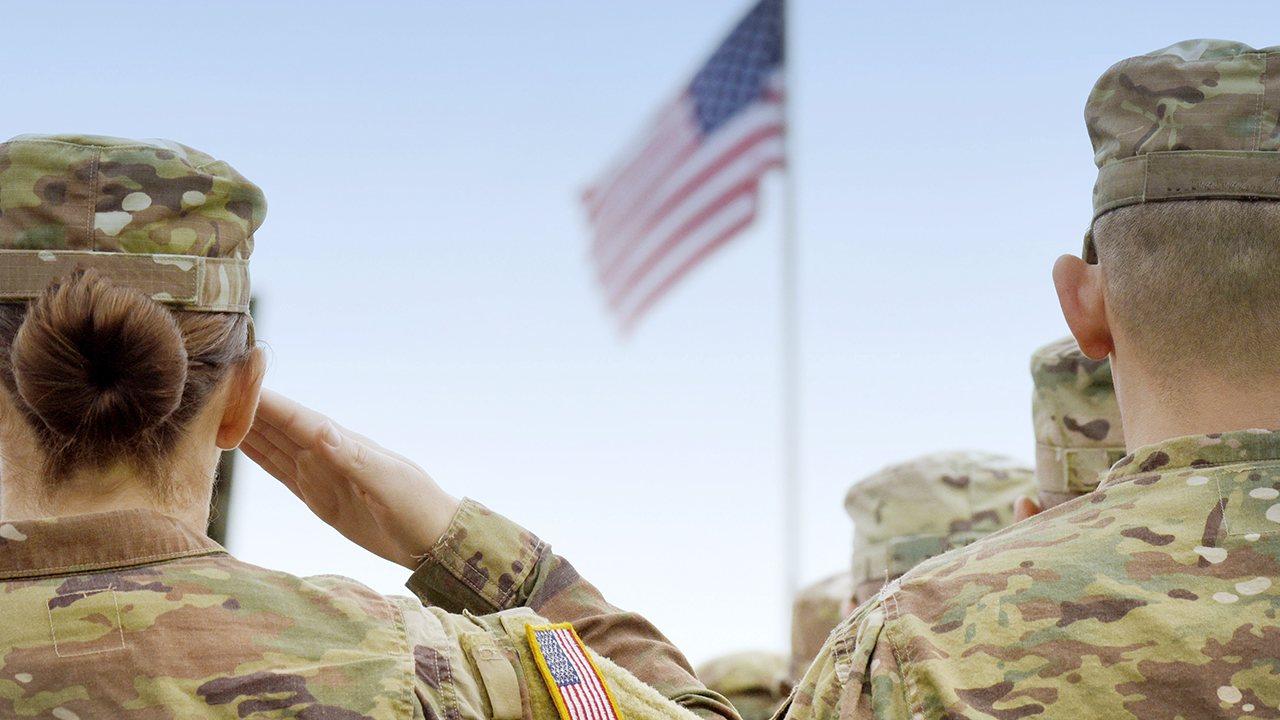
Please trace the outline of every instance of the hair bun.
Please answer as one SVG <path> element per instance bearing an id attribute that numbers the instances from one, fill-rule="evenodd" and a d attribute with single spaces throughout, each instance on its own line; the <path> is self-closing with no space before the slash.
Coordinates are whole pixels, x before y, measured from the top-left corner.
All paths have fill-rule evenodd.
<path id="1" fill-rule="evenodd" d="M 17 392 L 37 417 L 55 434 L 93 444 L 123 442 L 163 422 L 179 407 L 187 377 L 187 356 L 181 332 L 171 312 L 139 291 L 114 285 L 93 270 L 78 272 L 33 301 L 10 351 Z"/>

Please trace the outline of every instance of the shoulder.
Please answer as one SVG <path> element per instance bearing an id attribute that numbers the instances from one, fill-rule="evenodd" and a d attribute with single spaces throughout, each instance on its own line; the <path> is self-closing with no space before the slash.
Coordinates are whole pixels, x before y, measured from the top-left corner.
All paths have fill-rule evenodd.
<path id="1" fill-rule="evenodd" d="M 1226 529 L 1233 517 L 1225 518 L 1218 482 L 1189 470 L 1143 475 L 1102 488 L 964 548 L 924 562 L 884 591 L 880 644 L 894 648 L 911 705 L 927 715 L 929 708 L 996 714 L 1013 710 L 1039 714 L 1047 708 L 1090 707 L 1108 712 L 1124 712 L 1125 698 L 1114 689 L 1125 682 L 1135 663 L 1162 663 L 1178 650 L 1162 640 L 1177 637 L 1193 601 L 1214 596 L 1213 588 L 1226 583 L 1228 549 L 1235 543 Z M 1262 544 L 1240 550 L 1247 559 Z M 1239 467 L 1231 472 L 1248 477 Z"/>
<path id="2" fill-rule="evenodd" d="M 164 574 L 165 584 L 177 584 L 192 593 L 224 597 L 223 606 L 234 611 L 242 622 L 260 616 L 279 616 L 301 625 L 309 625 L 319 632 L 322 627 L 347 625 L 357 632 L 366 627 L 385 626 L 393 630 L 401 625 L 402 605 L 399 599 L 383 595 L 354 579 L 336 575 L 300 576 L 251 564 L 225 554 L 179 559 L 152 567 Z"/>
<path id="3" fill-rule="evenodd" d="M 896 649 L 885 631 L 885 602 L 897 585 L 892 582 L 883 592 L 860 606 L 837 626 L 788 701 L 785 712 L 788 719 L 799 720 L 838 718 L 905 718 L 911 715 L 905 703 L 905 692 Z"/>

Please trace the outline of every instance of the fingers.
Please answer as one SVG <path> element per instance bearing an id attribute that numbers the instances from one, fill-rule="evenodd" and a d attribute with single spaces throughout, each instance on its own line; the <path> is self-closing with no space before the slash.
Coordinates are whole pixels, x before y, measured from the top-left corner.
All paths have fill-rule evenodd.
<path id="1" fill-rule="evenodd" d="M 304 448 L 312 447 L 321 439 L 320 435 L 330 421 L 328 417 L 305 406 L 279 393 L 263 388 L 254 425 L 265 434 L 270 435 L 276 442 L 285 437 L 295 445 Z"/>
<path id="2" fill-rule="evenodd" d="M 324 435 L 332 427 L 343 437 L 351 439 L 371 450 L 388 456 L 421 470 L 417 464 L 396 452 L 388 450 L 375 441 L 362 434 L 353 431 L 333 421 L 327 416 L 278 393 L 264 388 L 254 428 L 275 445 L 283 450 L 294 454 L 326 444 L 330 447 L 336 446 L 332 439 L 326 441 Z"/>
<path id="3" fill-rule="evenodd" d="M 248 458 L 260 466 L 284 485 L 297 497 L 304 498 L 295 480 L 296 468 L 291 459 L 281 453 L 276 449 L 265 443 L 259 438 L 247 437 L 241 444 L 240 449 Z"/>

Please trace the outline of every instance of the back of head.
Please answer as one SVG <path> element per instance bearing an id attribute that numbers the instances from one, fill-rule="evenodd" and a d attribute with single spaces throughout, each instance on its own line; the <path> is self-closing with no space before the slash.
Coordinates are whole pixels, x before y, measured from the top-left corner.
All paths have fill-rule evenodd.
<path id="1" fill-rule="evenodd" d="M 261 191 L 224 163 L 185 146 L 166 141 L 140 141 L 92 136 L 20 136 L 0 146 L 0 379 L 44 454 L 45 477 L 53 484 L 79 470 L 125 463 L 159 481 L 166 457 L 228 369 L 248 356 L 253 346 L 252 324 L 248 318 L 248 258 L 253 248 L 253 233 L 266 213 Z"/>
<path id="2" fill-rule="evenodd" d="M 862 603 L 885 582 L 900 576 L 923 560 L 969 544 L 1012 523 L 1014 502 L 1018 496 L 1034 492 L 1034 472 L 1010 458 L 987 453 L 955 452 L 928 455 L 883 469 L 850 487 L 844 505 L 854 523 L 853 576 L 856 598 Z"/>
<path id="3" fill-rule="evenodd" d="M 1036 476 L 1041 506 L 1046 509 L 1094 490 L 1104 475 L 1126 452 L 1120 415 L 1108 358 L 1095 360 L 1083 355 L 1074 338 L 1069 336 L 1038 349 L 1031 357 L 1033 385 L 1032 411 L 1036 442 Z"/>
<path id="4" fill-rule="evenodd" d="M 1094 220 L 1086 246 L 1086 259 L 1102 262 L 1109 310 L 1145 357 L 1171 378 L 1208 369 L 1227 380 L 1261 374 L 1280 376 L 1273 348 L 1280 347 L 1280 241 L 1280 92 L 1280 47 L 1257 50 L 1239 43 L 1196 39 L 1116 64 L 1099 79 L 1084 111 L 1100 174 L 1094 189 Z"/>

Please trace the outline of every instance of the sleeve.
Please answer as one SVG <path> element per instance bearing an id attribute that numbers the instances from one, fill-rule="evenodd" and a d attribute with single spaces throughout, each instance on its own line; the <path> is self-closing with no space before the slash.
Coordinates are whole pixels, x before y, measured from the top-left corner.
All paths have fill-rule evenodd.
<path id="1" fill-rule="evenodd" d="M 739 720 L 736 712 L 724 697 L 705 688 L 695 677 L 686 657 L 655 627 L 640 615 L 611 606 L 594 586 L 581 577 L 567 560 L 552 553 L 549 545 L 516 524 L 470 499 L 464 499 L 448 530 L 407 582 L 407 587 L 424 603 L 452 613 L 486 614 L 523 606 L 554 622 L 571 622 L 585 644 L 672 700 L 708 720 Z"/>
<path id="2" fill-rule="evenodd" d="M 905 685 L 897 657 L 885 633 L 885 617 L 881 596 L 876 596 L 843 621 L 831 635 L 815 660 L 780 712 L 783 720 L 834 720 L 839 717 L 848 720 L 907 720 L 914 717 L 906 700 Z"/>

